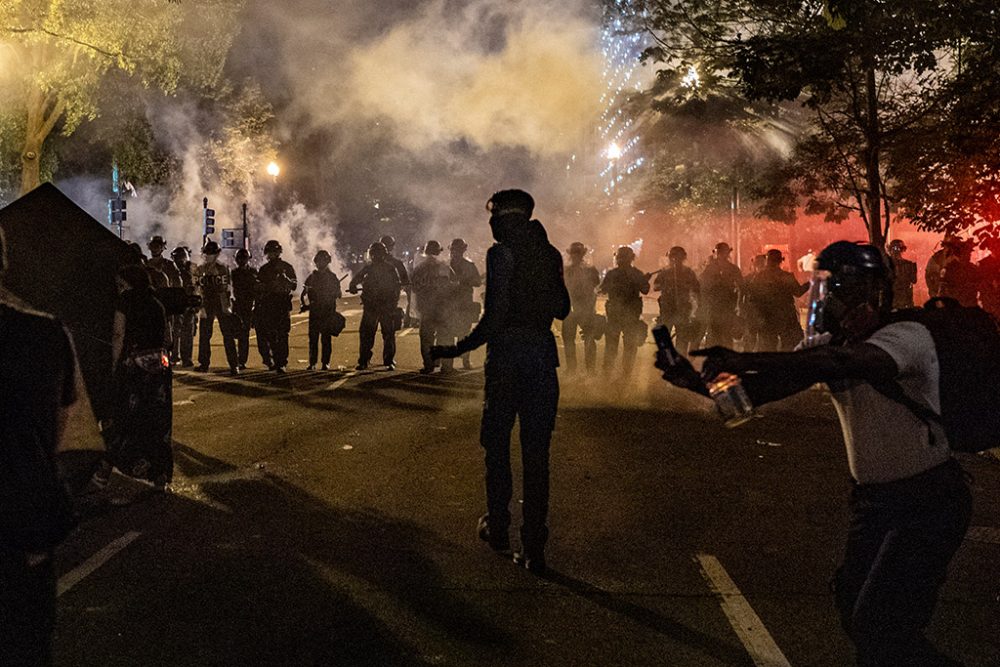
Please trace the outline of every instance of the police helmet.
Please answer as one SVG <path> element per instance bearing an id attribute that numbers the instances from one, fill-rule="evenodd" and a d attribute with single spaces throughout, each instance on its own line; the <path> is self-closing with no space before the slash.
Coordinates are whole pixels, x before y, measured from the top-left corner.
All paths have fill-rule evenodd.
<path id="1" fill-rule="evenodd" d="M 217 242 L 213 241 L 208 241 L 202 249 L 202 255 L 217 255 L 221 253 L 221 247 Z"/>
<path id="2" fill-rule="evenodd" d="M 682 259 L 687 259 L 687 253 L 685 248 L 680 246 L 672 246 L 667 255 L 668 258 L 672 258 L 676 257 Z"/>
<path id="3" fill-rule="evenodd" d="M 451 241 L 450 247 L 451 250 L 459 250 L 464 251 L 468 249 L 468 243 L 464 239 L 460 238 L 456 238 Z"/>
<path id="4" fill-rule="evenodd" d="M 727 255 L 732 252 L 732 248 L 728 243 L 724 242 L 719 242 L 715 247 L 713 252 L 717 255 Z"/>
<path id="5" fill-rule="evenodd" d="M 395 240 L 393 236 L 389 235 L 384 235 L 379 239 L 379 243 L 383 245 L 386 250 L 391 252 L 395 245 Z"/>
<path id="6" fill-rule="evenodd" d="M 766 252 L 766 261 L 768 265 L 778 266 L 786 259 L 780 250 L 772 248 Z"/>
<path id="7" fill-rule="evenodd" d="M 567 254 L 573 256 L 577 255 L 582 256 L 587 254 L 588 248 L 581 242 L 573 242 L 567 250 Z"/>
<path id="8" fill-rule="evenodd" d="M 332 260 L 332 257 L 328 251 L 321 249 L 316 254 L 314 257 L 314 263 L 320 263 L 322 260 L 329 264 Z"/>
<path id="9" fill-rule="evenodd" d="M 622 259 L 628 261 L 633 261 L 636 256 L 634 250 L 629 246 L 625 245 L 620 247 L 616 250 L 615 255 L 616 259 Z"/>
<path id="10" fill-rule="evenodd" d="M 276 240 L 271 240 L 267 241 L 264 247 L 264 253 L 273 252 L 281 253 L 283 250 L 281 244 Z"/>
<path id="11" fill-rule="evenodd" d="M 235 259 L 238 261 L 244 260 L 248 261 L 253 257 L 250 251 L 244 248 L 241 248 L 235 252 Z"/>
<path id="12" fill-rule="evenodd" d="M 424 254 L 430 256 L 435 256 L 439 255 L 442 251 L 442 247 L 439 242 L 435 240 L 430 240 L 425 246 L 424 250 Z"/>
<path id="13" fill-rule="evenodd" d="M 900 239 L 894 239 L 889 243 L 888 250 L 896 252 L 903 252 L 908 249 L 904 242 Z"/>
<path id="14" fill-rule="evenodd" d="M 188 248 L 184 246 L 177 246 L 171 253 L 171 257 L 175 260 L 182 259 L 186 260 L 190 259 L 190 252 Z"/>
<path id="15" fill-rule="evenodd" d="M 147 247 L 151 249 L 153 246 L 165 247 L 166 245 L 164 238 L 160 235 L 155 235 L 150 238 L 148 242 Z"/>

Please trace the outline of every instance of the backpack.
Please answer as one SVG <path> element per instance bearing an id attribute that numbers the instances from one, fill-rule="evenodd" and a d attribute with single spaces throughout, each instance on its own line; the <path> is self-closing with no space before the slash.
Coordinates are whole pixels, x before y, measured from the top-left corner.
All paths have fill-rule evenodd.
<path id="1" fill-rule="evenodd" d="M 948 438 L 951 449 L 960 452 L 974 453 L 1000 446 L 1000 329 L 992 316 L 980 307 L 964 307 L 951 298 L 933 298 L 922 308 L 908 309 L 894 313 L 892 322 L 913 321 L 924 325 L 930 332 L 935 344 L 940 370 L 939 388 L 941 408 L 940 415 L 907 396 L 896 381 L 874 387 L 883 395 L 905 406 L 926 424 L 936 423 L 942 426 Z"/>

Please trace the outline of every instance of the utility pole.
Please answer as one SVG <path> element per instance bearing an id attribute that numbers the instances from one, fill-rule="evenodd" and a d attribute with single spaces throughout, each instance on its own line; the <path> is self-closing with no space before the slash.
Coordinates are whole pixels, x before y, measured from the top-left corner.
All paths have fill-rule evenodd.
<path id="1" fill-rule="evenodd" d="M 127 218 L 126 207 L 126 201 L 122 196 L 121 192 L 119 167 L 116 161 L 113 163 L 112 182 L 113 197 L 108 200 L 108 223 L 111 228 L 117 228 L 117 232 L 120 239 L 123 239 L 123 232 L 124 224 Z"/>
<path id="2" fill-rule="evenodd" d="M 741 231 L 740 226 L 739 211 L 740 203 L 738 186 L 734 186 L 732 190 L 731 199 L 731 231 L 737 266 L 742 267 Z"/>
<path id="3" fill-rule="evenodd" d="M 243 249 L 250 251 L 250 240 L 248 224 L 247 209 L 247 204 L 245 201 L 242 205 L 242 214 L 243 236 Z"/>
<path id="4" fill-rule="evenodd" d="M 208 208 L 208 200 L 206 196 L 203 200 L 203 237 L 202 248 L 206 244 L 210 236 L 215 233 L 215 210 Z"/>

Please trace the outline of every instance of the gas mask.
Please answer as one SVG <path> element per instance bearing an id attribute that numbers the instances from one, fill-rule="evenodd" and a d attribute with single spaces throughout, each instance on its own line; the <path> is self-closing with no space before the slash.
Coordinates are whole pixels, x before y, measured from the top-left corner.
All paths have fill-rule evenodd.
<path id="1" fill-rule="evenodd" d="M 806 325 L 805 347 L 811 347 L 828 342 L 832 339 L 850 339 L 866 335 L 878 325 L 880 305 L 872 302 L 872 290 L 877 288 L 867 276 L 836 274 L 826 270 L 815 270 L 810 285 L 808 314 Z"/>

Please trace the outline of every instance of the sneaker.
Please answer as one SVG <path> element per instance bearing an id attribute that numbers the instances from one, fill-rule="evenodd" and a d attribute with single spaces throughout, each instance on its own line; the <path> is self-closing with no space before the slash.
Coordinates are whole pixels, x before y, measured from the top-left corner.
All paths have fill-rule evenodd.
<path id="1" fill-rule="evenodd" d="M 274 368 L 274 372 L 280 375 L 286 374 L 286 368 L 283 366 L 275 366 Z"/>
<path id="2" fill-rule="evenodd" d="M 238 366 L 234 367 L 230 367 L 230 375 L 235 376 L 239 376 L 240 374 L 240 370 Z"/>
<path id="3" fill-rule="evenodd" d="M 200 365 L 195 368 L 195 372 L 204 373 L 209 371 L 209 366 L 207 365 Z"/>
<path id="4" fill-rule="evenodd" d="M 314 364 L 311 364 L 307 366 L 306 370 L 309 371 L 315 371 L 316 367 Z"/>
<path id="5" fill-rule="evenodd" d="M 247 370 L 247 366 L 245 364 L 241 364 L 237 367 L 240 371 L 244 371 Z"/>
<path id="6" fill-rule="evenodd" d="M 491 549 L 497 552 L 505 552 L 510 550 L 510 544 L 508 532 L 506 530 L 501 534 L 494 535 L 491 531 L 488 521 L 488 514 L 481 516 L 477 525 L 477 532 L 480 539 L 488 543 Z"/>
<path id="7" fill-rule="evenodd" d="M 322 363 L 321 369 L 324 371 L 329 371 L 330 369 L 330 364 L 326 363 L 324 363 L 323 365 Z"/>
<path id="8" fill-rule="evenodd" d="M 391 363 L 385 364 L 385 369 L 388 371 L 392 371 L 396 370 L 396 366 L 394 363 L 390 362 Z"/>
<path id="9" fill-rule="evenodd" d="M 540 576 L 544 576 L 547 572 L 547 565 L 543 554 L 539 554 L 531 555 L 524 551 L 518 551 L 513 556 L 513 562 L 517 565 L 526 569 L 533 574 Z"/>
<path id="10" fill-rule="evenodd" d="M 191 368 L 195 365 L 193 361 L 189 360 L 186 360 L 181 363 L 181 367 L 186 368 Z"/>
<path id="11" fill-rule="evenodd" d="M 368 364 L 366 363 L 359 363 L 355 368 L 356 371 L 363 371 L 368 369 Z"/>
<path id="12" fill-rule="evenodd" d="M 426 366 L 422 368 L 421 368 L 419 372 L 425 375 L 434 373 L 435 369 L 436 368 L 432 366 L 428 367 Z"/>

